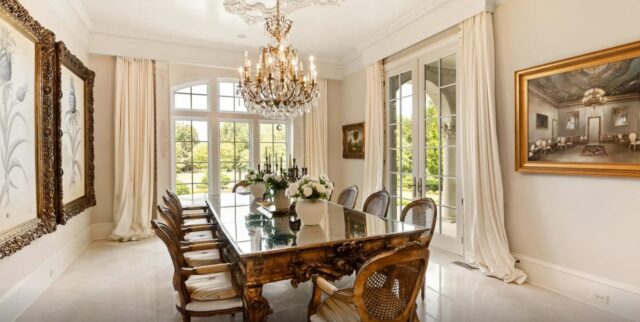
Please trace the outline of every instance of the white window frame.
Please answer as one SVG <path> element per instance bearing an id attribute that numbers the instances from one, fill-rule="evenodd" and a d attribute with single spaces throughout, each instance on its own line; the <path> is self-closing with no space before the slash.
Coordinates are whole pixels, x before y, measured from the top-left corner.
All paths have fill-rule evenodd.
<path id="1" fill-rule="evenodd" d="M 191 116 L 173 115 L 170 119 L 171 124 L 170 129 L 171 127 L 170 139 L 171 145 L 170 149 L 171 153 L 171 186 L 174 192 L 176 189 L 176 167 L 177 159 L 176 161 L 175 136 L 175 125 L 177 121 L 202 121 L 207 122 L 207 126 L 208 132 L 207 134 L 208 150 L 209 155 L 208 160 L 208 194 L 211 195 L 212 183 L 211 168 L 212 170 L 212 146 L 211 141 L 212 137 L 211 132 L 211 123 L 208 117 L 202 116 Z"/>
<path id="2" fill-rule="evenodd" d="M 222 77 L 221 78 L 217 78 L 216 85 L 216 99 L 217 111 L 220 113 L 243 114 L 248 114 L 250 115 L 255 114 L 248 111 L 236 111 L 235 108 L 235 98 L 238 98 L 242 99 L 242 97 L 240 96 L 235 96 L 235 92 L 233 97 L 234 99 L 234 111 L 231 111 L 221 110 L 220 103 L 220 98 L 225 97 L 229 98 L 230 96 L 222 96 L 220 93 L 220 84 L 224 82 L 229 82 L 238 83 L 239 85 L 240 79 L 236 78 Z M 246 109 L 246 104 L 245 107 Z"/>
<path id="3" fill-rule="evenodd" d="M 212 93 L 210 84 L 208 80 L 200 80 L 196 81 L 187 83 L 172 87 L 170 95 L 170 108 L 172 113 L 191 112 L 199 113 L 210 112 L 212 111 L 211 105 L 211 101 Z M 191 108 L 187 109 L 175 108 L 175 96 L 178 90 L 186 88 L 195 87 L 193 86 L 205 85 L 207 88 L 207 109 L 195 109 Z M 195 95 L 204 96 L 203 94 L 188 94 L 191 96 Z"/>

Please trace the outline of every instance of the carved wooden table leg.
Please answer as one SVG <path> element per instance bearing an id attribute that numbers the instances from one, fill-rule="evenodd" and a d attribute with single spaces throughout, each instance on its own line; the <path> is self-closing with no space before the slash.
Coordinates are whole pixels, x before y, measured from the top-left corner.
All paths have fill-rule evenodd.
<path id="1" fill-rule="evenodd" d="M 273 312 L 266 298 L 262 297 L 262 285 L 258 286 L 245 286 L 244 290 L 244 294 L 247 305 L 246 309 L 247 313 L 245 317 L 245 322 L 260 322 L 267 321 L 267 316 L 273 313 Z"/>

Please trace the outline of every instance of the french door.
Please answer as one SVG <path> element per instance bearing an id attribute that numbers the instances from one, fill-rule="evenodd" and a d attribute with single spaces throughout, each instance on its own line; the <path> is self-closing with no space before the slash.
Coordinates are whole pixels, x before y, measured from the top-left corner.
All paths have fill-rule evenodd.
<path id="1" fill-rule="evenodd" d="M 425 197 L 433 198 L 437 206 L 437 220 L 433 245 L 458 254 L 462 255 L 463 245 L 462 191 L 458 176 L 460 166 L 457 157 L 459 150 L 456 122 L 457 102 L 456 46 L 452 45 L 424 52 L 422 56 L 416 56 L 400 65 L 386 66 L 387 87 L 387 140 L 388 144 L 387 165 L 387 181 L 392 200 L 390 211 L 391 218 L 399 219 L 404 206 L 413 200 Z"/>

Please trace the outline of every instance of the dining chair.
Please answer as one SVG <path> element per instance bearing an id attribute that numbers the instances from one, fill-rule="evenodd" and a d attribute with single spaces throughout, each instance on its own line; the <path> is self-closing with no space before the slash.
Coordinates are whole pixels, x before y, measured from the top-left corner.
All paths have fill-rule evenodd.
<path id="1" fill-rule="evenodd" d="M 209 213 L 207 205 L 201 205 L 183 206 L 182 202 L 177 194 L 167 189 L 165 191 L 170 202 L 175 206 L 176 210 L 179 215 L 194 215 L 205 214 L 208 216 L 208 220 L 211 221 L 213 220 L 213 216 Z"/>
<path id="2" fill-rule="evenodd" d="M 225 263 L 194 267 L 189 266 L 175 239 L 171 230 L 167 225 L 154 219 L 151 223 L 156 235 L 163 241 L 169 252 L 174 267 L 173 280 L 176 308 L 183 315 L 183 322 L 190 322 L 192 317 L 207 317 L 230 314 L 233 318 L 236 312 L 243 312 L 243 301 L 238 295 L 237 289 L 230 270 L 235 268 L 235 264 Z"/>
<path id="3" fill-rule="evenodd" d="M 558 146 L 558 150 L 562 149 L 566 149 L 567 145 L 566 142 L 566 138 L 564 137 L 560 137 L 559 139 Z"/>
<path id="4" fill-rule="evenodd" d="M 640 145 L 640 142 L 637 141 L 637 134 L 635 133 L 630 133 L 629 136 L 629 149 L 633 148 L 634 151 L 636 151 L 636 148 L 639 143 Z"/>
<path id="5" fill-rule="evenodd" d="M 363 206 L 363 212 L 370 214 L 375 215 L 381 218 L 386 218 L 388 212 L 390 201 L 390 194 L 385 190 L 375 192 L 369 196 L 368 196 Z"/>
<path id="6" fill-rule="evenodd" d="M 419 289 L 424 280 L 429 257 L 429 250 L 417 242 L 412 242 L 392 250 L 382 253 L 372 258 L 361 267 L 356 276 L 353 288 L 339 289 L 321 276 L 316 275 L 312 277 L 313 291 L 308 311 L 308 320 L 312 322 L 392 321 L 419 321 L 416 311 L 416 300 Z M 329 296 L 321 302 L 323 293 Z"/>
<path id="7" fill-rule="evenodd" d="M 178 216 L 181 225 L 188 225 L 205 224 L 209 223 L 213 221 L 211 214 L 205 212 L 201 213 L 193 213 L 185 214 L 180 210 L 181 208 L 172 198 L 165 196 L 161 196 L 165 207 L 169 208 L 172 212 Z"/>
<path id="8" fill-rule="evenodd" d="M 337 204 L 341 205 L 346 208 L 353 209 L 355 206 L 358 194 L 358 188 L 356 185 L 352 185 L 352 186 L 345 188 L 339 195 L 337 200 Z"/>
<path id="9" fill-rule="evenodd" d="M 159 205 L 157 207 L 160 218 L 171 227 L 181 241 L 190 243 L 203 242 L 207 242 L 218 241 L 214 233 L 216 226 L 213 224 L 185 225 L 181 222 L 178 216 L 169 208 Z"/>
<path id="10" fill-rule="evenodd" d="M 426 239 L 425 246 L 428 247 L 434 234 L 437 217 L 437 207 L 434 200 L 430 198 L 423 198 L 411 202 L 404 207 L 401 214 L 401 221 L 410 224 L 429 228 L 429 238 Z M 424 300 L 425 296 L 425 285 L 422 285 L 421 299 Z"/>

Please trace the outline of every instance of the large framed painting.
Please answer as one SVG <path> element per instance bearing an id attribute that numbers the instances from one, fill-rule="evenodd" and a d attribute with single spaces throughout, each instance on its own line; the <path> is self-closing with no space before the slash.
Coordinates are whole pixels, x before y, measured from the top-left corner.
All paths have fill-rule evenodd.
<path id="1" fill-rule="evenodd" d="M 356 124 L 343 125 L 343 158 L 348 159 L 364 159 L 364 148 L 365 140 L 364 123 L 356 123 Z"/>
<path id="2" fill-rule="evenodd" d="M 516 93 L 516 170 L 521 172 L 571 174 L 577 175 L 640 176 L 640 131 L 640 42 L 636 42 L 515 72 Z M 547 127 L 548 118 L 559 121 L 560 126 Z"/>
<path id="3" fill-rule="evenodd" d="M 63 42 L 57 42 L 56 47 L 58 62 L 57 85 L 58 97 L 58 118 L 60 123 L 61 135 L 58 146 L 59 164 L 61 172 L 59 183 L 60 190 L 59 199 L 59 222 L 64 223 L 69 219 L 96 204 L 94 181 L 94 150 L 93 143 L 94 139 L 93 128 L 93 91 L 95 75 L 93 71 L 89 70 L 79 59 L 70 52 Z"/>
<path id="4" fill-rule="evenodd" d="M 56 126 L 54 110 L 55 95 L 54 90 L 54 51 L 55 36 L 33 19 L 25 9 L 15 0 L 0 0 L 0 103 L 0 183 L 0 258 L 8 256 L 26 246 L 35 239 L 56 229 L 55 201 L 57 172 L 55 165 L 55 140 Z"/>

